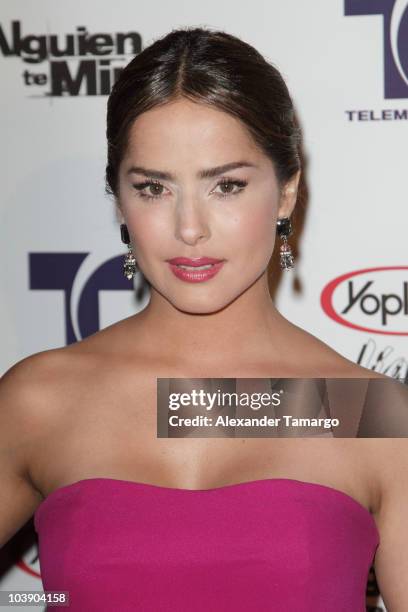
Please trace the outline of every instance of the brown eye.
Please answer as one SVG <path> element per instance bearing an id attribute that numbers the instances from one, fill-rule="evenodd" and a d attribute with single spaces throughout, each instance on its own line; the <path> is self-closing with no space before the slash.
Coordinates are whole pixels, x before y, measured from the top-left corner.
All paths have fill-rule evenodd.
<path id="1" fill-rule="evenodd" d="M 154 195 L 161 195 L 161 190 L 163 187 L 162 185 L 153 183 L 149 185 L 149 188 L 153 194 Z"/>
<path id="2" fill-rule="evenodd" d="M 141 198 L 152 199 L 160 198 L 163 193 L 163 186 L 159 181 L 154 181 L 148 180 L 150 181 L 145 181 L 141 183 L 133 184 L 133 188 L 137 190 Z M 150 193 L 146 191 L 147 189 L 150 190 Z"/>
<path id="3" fill-rule="evenodd" d="M 224 182 L 219 185 L 222 187 L 222 191 L 225 193 L 229 193 L 233 192 L 233 190 L 234 186 L 232 182 Z"/>
<path id="4" fill-rule="evenodd" d="M 218 183 L 216 187 L 221 187 L 223 191 L 218 192 L 218 196 L 222 198 L 238 195 L 245 187 L 248 181 L 227 179 L 224 179 Z M 234 190 L 235 186 L 237 189 Z"/>

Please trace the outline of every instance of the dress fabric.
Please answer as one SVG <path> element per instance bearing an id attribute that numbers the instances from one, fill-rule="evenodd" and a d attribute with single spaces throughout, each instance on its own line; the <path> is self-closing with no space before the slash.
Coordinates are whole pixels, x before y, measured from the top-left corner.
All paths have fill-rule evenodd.
<path id="1" fill-rule="evenodd" d="M 70 607 L 57 607 L 77 612 L 246 612 L 250 611 L 269 612 L 366 612 L 365 597 L 368 575 L 379 541 L 379 534 L 373 516 L 364 506 L 346 493 L 325 485 L 283 478 L 257 480 L 211 489 L 189 490 L 109 478 L 90 478 L 60 487 L 54 491 L 38 506 L 34 516 L 34 526 L 38 536 L 40 569 L 44 591 L 69 591 Z M 58 609 L 49 604 L 47 610 Z"/>

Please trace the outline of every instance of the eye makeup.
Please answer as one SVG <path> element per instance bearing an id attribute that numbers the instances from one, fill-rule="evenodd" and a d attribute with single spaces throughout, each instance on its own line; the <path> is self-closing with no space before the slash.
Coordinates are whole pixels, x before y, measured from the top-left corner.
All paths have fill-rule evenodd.
<path id="1" fill-rule="evenodd" d="M 146 193 L 144 189 L 151 188 L 164 188 L 164 185 L 160 181 L 153 179 L 148 179 L 139 183 L 133 183 L 132 187 L 138 192 L 138 196 L 149 200 L 156 199 L 161 199 L 163 195 L 163 192 L 159 193 Z M 223 177 L 217 184 L 215 188 L 222 186 L 223 188 L 232 186 L 238 188 L 234 191 L 222 192 L 214 192 L 220 198 L 224 198 L 237 195 L 243 191 L 248 183 L 248 182 L 244 180 L 228 178 L 229 177 Z"/>

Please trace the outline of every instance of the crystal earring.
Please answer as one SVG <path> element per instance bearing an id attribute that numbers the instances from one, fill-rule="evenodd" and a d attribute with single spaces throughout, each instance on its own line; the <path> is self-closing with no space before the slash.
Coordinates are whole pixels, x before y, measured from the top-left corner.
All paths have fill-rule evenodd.
<path id="1" fill-rule="evenodd" d="M 288 236 L 292 235 L 292 227 L 290 219 L 287 217 L 285 217 L 277 220 L 277 230 L 279 237 L 283 239 L 283 243 L 280 247 L 280 265 L 281 269 L 290 269 L 294 267 L 294 259 L 291 248 L 287 241 Z"/>
<path id="2" fill-rule="evenodd" d="M 125 260 L 123 264 L 123 271 L 125 276 L 128 280 L 132 279 L 137 270 L 136 261 L 133 254 L 128 231 L 126 224 L 121 224 L 120 227 L 121 235 L 121 239 L 123 243 L 127 244 L 128 248 L 128 252 L 126 255 Z"/>

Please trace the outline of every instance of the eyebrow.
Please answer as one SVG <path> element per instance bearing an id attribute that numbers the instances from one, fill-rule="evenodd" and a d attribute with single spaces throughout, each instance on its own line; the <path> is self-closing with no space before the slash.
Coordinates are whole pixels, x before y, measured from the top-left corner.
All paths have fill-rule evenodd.
<path id="1" fill-rule="evenodd" d="M 201 179 L 212 178 L 230 170 L 242 167 L 256 167 L 256 165 L 246 160 L 231 162 L 223 165 L 201 170 L 197 174 L 197 178 Z M 172 173 L 152 169 L 148 169 L 138 166 L 133 166 L 126 172 L 126 176 L 133 173 L 141 174 L 147 177 L 164 180 L 175 180 L 176 178 Z"/>

